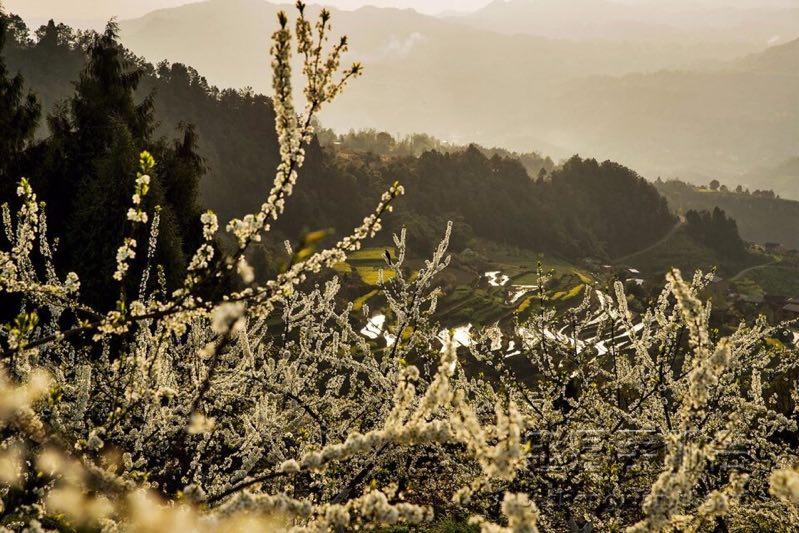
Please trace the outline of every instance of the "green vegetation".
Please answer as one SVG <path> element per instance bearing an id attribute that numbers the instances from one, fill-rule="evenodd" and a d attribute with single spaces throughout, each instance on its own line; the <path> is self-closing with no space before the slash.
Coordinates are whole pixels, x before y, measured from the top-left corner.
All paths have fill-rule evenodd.
<path id="1" fill-rule="evenodd" d="M 621 165 L 574 157 L 546 178 L 532 181 L 518 161 L 495 156 L 489 159 L 475 146 L 463 152 L 447 154 L 429 151 L 418 158 L 398 158 L 384 163 L 350 162 L 342 165 L 341 172 L 364 176 L 374 174 L 377 166 L 379 174 L 397 179 L 404 184 L 408 192 L 396 221 L 408 226 L 411 249 L 420 254 L 430 251 L 446 219 L 455 221 L 453 246 L 457 251 L 471 246 L 474 237 L 574 260 L 587 255 L 611 257 L 635 250 L 658 239 L 672 227 L 674 220 L 665 202 L 645 180 Z M 629 206 L 619 210 L 618 205 Z"/>
<path id="2" fill-rule="evenodd" d="M 407 226 L 411 252 L 418 257 L 432 251 L 447 220 L 455 221 L 452 248 L 460 252 L 483 240 L 575 261 L 588 255 L 608 259 L 640 249 L 662 237 L 675 224 L 666 204 L 653 187 L 633 171 L 618 164 L 575 157 L 550 173 L 531 176 L 529 170 L 552 169 L 551 162 L 534 155 L 518 155 L 498 149 L 487 150 L 474 145 L 447 153 L 436 151 L 380 158 L 372 154 L 321 149 L 316 141 L 309 146 L 300 180 L 306 185 L 291 198 L 286 214 L 276 226 L 272 245 L 308 233 L 310 220 L 343 234 L 361 223 L 361 216 L 395 179 L 408 190 L 397 215 L 388 218 L 380 239 L 388 244 L 391 233 Z M 276 165 L 278 154 L 271 101 L 247 91 L 221 91 L 211 86 L 194 70 L 181 64 L 150 66 L 118 46 L 113 29 L 100 37 L 77 33 L 62 25 L 48 24 L 31 41 L 20 19 L 9 17 L 15 28 L 7 53 L 10 66 L 21 71 L 34 93 L 45 93 L 44 104 L 54 118 L 40 135 L 52 156 L 29 158 L 33 166 L 26 171 L 47 200 L 75 186 L 73 178 L 52 180 L 53 188 L 43 183 L 53 176 L 79 173 L 77 168 L 55 164 L 77 158 L 56 157 L 57 150 L 70 150 L 80 135 L 83 119 L 71 110 L 54 107 L 54 101 L 67 97 L 77 106 L 91 95 L 92 72 L 103 50 L 103 62 L 113 64 L 122 92 L 105 95 L 85 108 L 112 125 L 117 114 L 131 135 L 116 149 L 102 148 L 117 157 L 118 168 L 106 170 L 124 176 L 123 156 L 133 145 L 149 148 L 160 162 L 157 189 L 168 201 L 162 214 L 173 237 L 162 232 L 163 253 L 172 257 L 170 272 L 179 270 L 189 245 L 196 240 L 197 229 L 186 225 L 196 207 L 192 199 L 195 190 L 201 204 L 217 211 L 223 221 L 258 208 L 260 200 L 253 190 L 265 190 L 269 178 L 263 171 Z M 102 231 L 87 242 L 82 236 L 87 227 L 98 227 L 95 214 L 67 223 L 75 235 L 65 237 L 97 248 L 111 244 Z M 268 245 L 253 253 L 265 256 L 251 258 L 257 265 L 275 262 Z M 78 270 L 89 268 L 79 263 L 93 255 L 86 248 L 73 261 Z M 84 210 L 66 206 L 59 219 Z M 179 141 L 166 140 L 180 125 Z M 114 186 L 107 194 L 121 194 L 125 186 Z M 73 96 L 71 82 L 78 79 L 79 94 Z M 374 282 L 376 272 L 363 270 L 362 274 Z M 40 160 L 49 161 L 52 168 L 39 167 Z M 81 160 L 97 163 L 93 154 Z M 110 207 L 94 201 L 89 207 Z M 107 231 L 120 230 L 111 224 Z M 63 65 L 51 70 L 52 63 Z"/>
<path id="3" fill-rule="evenodd" d="M 334 269 L 340 274 L 347 274 L 356 273 L 361 282 L 369 286 L 375 286 L 379 285 L 381 281 L 387 282 L 394 278 L 396 273 L 386 265 L 386 256 L 390 255 L 393 259 L 396 255 L 396 251 L 393 247 L 389 248 L 379 247 L 366 248 L 353 253 L 349 256 L 347 262 L 335 264 Z M 361 307 L 363 303 L 374 295 L 372 290 L 364 300 L 358 299 L 359 307 Z"/>
<path id="4" fill-rule="evenodd" d="M 633 266 L 649 277 L 660 277 L 674 267 L 686 272 L 692 272 L 699 269 L 707 272 L 716 268 L 721 276 L 730 276 L 747 267 L 767 262 L 769 258 L 749 253 L 732 258 L 721 254 L 692 236 L 685 227 L 674 234 L 671 238 L 648 251 L 635 257 Z"/>
<path id="5" fill-rule="evenodd" d="M 462 152 L 469 147 L 444 142 L 429 135 L 421 133 L 412 134 L 398 139 L 386 132 L 382 132 L 372 129 L 353 131 L 338 135 L 330 129 L 320 129 L 317 135 L 322 146 L 333 148 L 340 153 L 372 154 L 383 157 L 418 157 L 425 153 L 433 150 L 444 153 Z M 472 144 L 486 156 L 490 158 L 496 156 L 516 159 L 523 165 L 529 176 L 533 177 L 544 176 L 551 172 L 555 169 L 555 164 L 551 158 L 543 156 L 535 152 L 517 153 L 501 148 L 487 148 Z"/>
<path id="6" fill-rule="evenodd" d="M 777 264 L 760 268 L 754 269 L 743 276 L 742 281 L 750 281 L 760 287 L 764 293 L 792 297 L 799 297 L 799 270 L 794 266 L 785 266 Z"/>
<path id="7" fill-rule="evenodd" d="M 657 181 L 655 185 L 666 198 L 673 209 L 683 214 L 690 210 L 703 211 L 713 211 L 716 207 L 722 210 L 736 221 L 741 236 L 744 240 L 758 243 L 775 242 L 789 248 L 799 248 L 799 234 L 796 230 L 799 225 L 799 202 L 778 198 L 768 192 L 752 193 L 718 190 L 703 189 L 680 181 Z"/>
<path id="8" fill-rule="evenodd" d="M 201 240 L 199 223 L 200 209 L 197 203 L 199 181 L 204 169 L 201 156 L 197 153 L 196 134 L 192 127 L 185 125 L 175 141 L 153 136 L 156 121 L 152 98 L 137 99 L 135 95 L 144 72 L 129 60 L 117 42 L 116 27 L 111 23 L 103 34 L 85 35 L 71 44 L 61 44 L 58 37 L 68 34 L 63 28 L 50 24 L 38 32 L 37 46 L 31 48 L 32 57 L 62 48 L 71 55 L 78 45 L 86 46 L 86 61 L 74 86 L 74 93 L 48 117 L 49 135 L 45 140 L 28 141 L 35 118 L 32 100 L 16 111 L 17 118 L 7 126 L 19 133 L 5 137 L 18 140 L 4 145 L 0 159 L 10 162 L 14 176 L 3 174 L 2 201 L 12 200 L 13 184 L 22 176 L 28 177 L 35 186 L 40 198 L 48 204 L 47 216 L 50 226 L 62 229 L 60 251 L 55 258 L 57 267 L 78 273 L 83 281 L 83 294 L 93 305 L 110 306 L 117 297 L 104 283 L 116 269 L 115 252 L 130 220 L 126 214 L 142 148 L 152 152 L 160 163 L 151 176 L 145 209 L 158 205 L 160 221 L 158 245 L 150 259 L 144 247 L 138 256 L 137 262 L 156 261 L 163 266 L 168 287 L 175 287 L 191 254 Z M 4 37 L 24 35 L 19 20 L 2 16 Z M 18 77 L 4 92 L 13 99 L 20 86 Z M 147 232 L 131 236 L 144 245 L 148 240 Z M 136 291 L 138 286 L 123 286 L 123 291 Z M 58 60 L 58 53 L 53 52 L 47 59 Z"/>
<path id="9" fill-rule="evenodd" d="M 732 282 L 736 291 L 746 302 L 753 303 L 759 303 L 763 301 L 766 292 L 755 282 L 750 279 L 740 279 Z"/>
<path id="10" fill-rule="evenodd" d="M 377 289 L 374 289 L 360 297 L 353 300 L 353 311 L 358 311 L 362 309 L 364 305 L 372 298 L 378 295 L 381 292 Z"/>
<path id="11" fill-rule="evenodd" d="M 40 113 L 40 105 L 33 94 L 24 94 L 23 87 L 23 78 L 19 74 L 10 76 L 5 63 L 0 56 L 0 111 L 2 115 L 0 122 L 0 154 L 4 155 L 0 159 L 0 197 L 7 197 L 13 190 L 23 167 L 21 159 L 25 149 L 29 147 L 33 139 L 34 133 Z M 14 35 L 10 20 L 5 17 L 0 17 L 0 53 L 4 48 L 9 35 Z"/>
<path id="12" fill-rule="evenodd" d="M 723 210 L 716 207 L 712 212 L 691 210 L 686 213 L 686 232 L 699 242 L 708 247 L 724 258 L 734 260 L 741 260 L 746 254 L 746 246 L 739 234 L 736 222 L 725 214 Z"/>
<path id="13" fill-rule="evenodd" d="M 351 262 L 378 261 L 385 265 L 385 261 L 387 254 L 392 258 L 396 258 L 396 250 L 392 247 L 374 247 L 370 248 L 366 248 L 355 252 L 349 255 L 348 261 Z"/>
<path id="14" fill-rule="evenodd" d="M 379 285 L 383 282 L 387 282 L 394 278 L 395 272 L 385 266 L 364 266 L 356 267 L 357 273 L 361 280 L 368 285 L 374 286 Z"/>

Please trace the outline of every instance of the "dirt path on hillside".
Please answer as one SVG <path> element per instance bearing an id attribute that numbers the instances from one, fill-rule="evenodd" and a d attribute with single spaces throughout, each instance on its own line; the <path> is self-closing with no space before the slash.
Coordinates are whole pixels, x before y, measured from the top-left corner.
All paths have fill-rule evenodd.
<path id="1" fill-rule="evenodd" d="M 731 281 L 735 281 L 739 279 L 752 271 L 760 269 L 778 264 L 779 260 L 775 259 L 771 261 L 771 262 L 746 268 L 746 269 L 742 270 L 729 279 Z"/>
<path id="2" fill-rule="evenodd" d="M 645 248 L 632 253 L 620 258 L 614 260 L 613 263 L 619 264 L 637 256 L 642 255 L 654 249 L 672 238 L 686 223 L 684 218 L 680 217 L 678 223 L 663 237 L 651 245 Z"/>

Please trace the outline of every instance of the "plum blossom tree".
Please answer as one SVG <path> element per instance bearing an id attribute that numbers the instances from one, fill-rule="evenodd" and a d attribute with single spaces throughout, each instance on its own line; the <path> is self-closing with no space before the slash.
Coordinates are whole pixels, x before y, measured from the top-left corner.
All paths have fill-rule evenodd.
<path id="1" fill-rule="evenodd" d="M 28 180 L 19 181 L 20 211 L 2 210 L 7 246 L 0 251 L 0 288 L 4 301 L 19 307 L 17 319 L 3 330 L 0 381 L 0 515 L 6 528 L 26 529 L 336 531 L 405 524 L 423 528 L 438 514 L 468 515 L 473 526 L 487 532 L 568 531 L 586 527 L 613 531 L 708 530 L 723 522 L 731 530 L 782 525 L 797 518 L 797 452 L 779 439 L 795 427 L 797 354 L 773 349 L 764 341 L 774 329 L 761 319 L 722 337 L 708 327 L 709 306 L 698 297 L 708 277 L 698 275 L 689 283 L 674 271 L 661 295 L 639 321 L 632 317 L 621 285 L 613 296 L 587 289 L 583 303 L 562 316 L 546 308 L 545 283 L 539 283 L 539 313 L 507 332 L 491 326 L 464 347 L 434 319 L 441 292 L 435 279 L 448 265 L 449 226 L 433 255 L 414 273 L 406 265 L 405 231 L 395 237 L 397 256 L 388 255 L 380 286 L 395 327 L 374 342 L 359 333 L 370 309 L 341 299 L 339 279 L 314 277 L 321 270 L 343 260 L 376 232 L 403 188 L 395 183 L 353 232 L 325 251 L 287 247 L 287 268 L 273 279 L 259 284 L 245 254 L 282 214 L 295 186 L 315 117 L 361 69 L 340 69 L 346 38 L 329 45 L 330 17 L 326 11 L 312 24 L 300 2 L 293 32 L 282 12 L 272 42 L 274 99 L 282 159 L 266 199 L 257 211 L 225 225 L 236 247 L 230 254 L 213 244 L 220 226 L 213 212 L 202 214 L 203 240 L 193 255 L 181 287 L 168 293 L 156 265 L 148 260 L 139 272 L 132 260 L 140 254 L 152 259 L 158 237 L 159 211 L 143 209 L 156 160 L 142 152 L 127 217 L 129 227 L 149 230 L 149 242 L 138 243 L 131 234 L 120 237 L 112 286 L 120 292 L 115 310 L 101 313 L 81 302 L 79 277 L 54 271 L 45 214 Z M 299 114 L 293 103 L 291 57 L 294 46 L 303 63 L 305 107 Z M 241 279 L 240 289 L 221 291 L 220 280 L 233 273 Z M 137 295 L 123 289 L 131 276 L 141 276 Z"/>

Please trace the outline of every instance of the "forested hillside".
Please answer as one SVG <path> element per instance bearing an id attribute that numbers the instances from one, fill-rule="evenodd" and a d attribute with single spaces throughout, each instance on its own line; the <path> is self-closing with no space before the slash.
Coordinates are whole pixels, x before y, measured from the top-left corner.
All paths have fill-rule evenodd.
<path id="1" fill-rule="evenodd" d="M 155 155 L 160 162 L 158 169 L 138 193 L 141 199 L 149 192 L 147 199 L 139 208 L 149 209 L 159 205 L 156 216 L 160 219 L 158 246 L 149 257 L 139 257 L 137 263 L 156 261 L 162 266 L 164 282 L 173 288 L 189 262 L 187 258 L 200 243 L 198 187 L 203 170 L 202 159 L 196 152 L 195 135 L 191 126 L 183 125 L 174 140 L 153 135 L 155 121 L 151 96 L 135 100 L 134 95 L 141 81 L 142 71 L 128 67 L 123 50 L 117 45 L 114 25 L 103 34 L 82 36 L 72 41 L 60 41 L 53 25 L 39 33 L 41 48 L 30 48 L 44 63 L 43 70 L 59 61 L 61 51 L 68 60 L 79 55 L 85 65 L 72 83 L 73 93 L 47 116 L 48 133 L 46 138 L 34 139 L 41 110 L 33 94 L 27 94 L 21 77 L 17 76 L 3 93 L 4 109 L 15 119 L 3 121 L 2 137 L 19 140 L 4 146 L 0 193 L 1 200 L 15 205 L 17 184 L 22 176 L 35 187 L 47 206 L 47 220 L 53 227 L 61 229 L 60 244 L 54 257 L 56 266 L 79 273 L 84 279 L 84 296 L 93 304 L 110 305 L 115 298 L 102 280 L 111 276 L 117 265 L 117 239 L 130 225 L 131 214 L 125 211 L 136 176 L 136 169 Z M 10 21 L 4 15 L 0 21 L 0 47 L 7 37 L 24 36 L 25 32 L 17 19 L 13 32 L 5 31 Z M 140 156 L 143 150 L 149 151 L 147 157 Z M 122 286 L 123 292 L 134 288 Z"/>
<path id="2" fill-rule="evenodd" d="M 463 152 L 447 154 L 431 151 L 418 158 L 411 157 L 381 160 L 365 156 L 336 163 L 334 176 L 346 176 L 351 184 L 375 183 L 378 188 L 395 179 L 403 183 L 408 191 L 397 220 L 408 225 L 412 244 L 416 238 L 426 243 L 422 249 L 431 249 L 437 230 L 446 219 L 454 219 L 457 242 L 468 243 L 468 237 L 474 235 L 499 242 L 573 258 L 589 256 L 613 257 L 634 251 L 663 236 L 676 223 L 664 199 L 642 178 L 623 166 L 611 162 L 600 163 L 575 157 L 547 177 L 533 180 L 517 160 L 496 156 L 489 158 L 475 146 Z M 333 185 L 332 176 L 323 179 Z"/>
<path id="3" fill-rule="evenodd" d="M 659 181 L 654 184 L 665 197 L 672 208 L 683 213 L 689 210 L 712 210 L 718 207 L 736 220 L 742 239 L 760 244 L 768 242 L 779 243 L 788 248 L 799 248 L 799 234 L 796 229 L 799 225 L 799 202 L 778 198 L 771 192 L 739 190 L 701 188 L 679 181 L 674 180 L 665 182 Z"/>
<path id="4" fill-rule="evenodd" d="M 320 128 L 317 132 L 317 136 L 322 146 L 334 148 L 336 152 L 342 153 L 351 152 L 362 154 L 371 154 L 381 156 L 399 157 L 412 156 L 417 157 L 426 152 L 433 150 L 444 153 L 460 152 L 470 147 L 475 147 L 488 157 L 499 156 L 519 160 L 525 168 L 529 176 L 534 177 L 545 175 L 552 171 L 555 167 L 554 161 L 549 157 L 536 152 L 519 153 L 498 147 L 486 148 L 476 144 L 471 144 L 466 146 L 442 141 L 430 135 L 422 133 L 416 133 L 397 138 L 387 132 L 374 129 L 358 130 L 351 130 L 345 133 L 337 134 L 331 129 Z"/>
<path id="5" fill-rule="evenodd" d="M 195 69 L 179 64 L 153 66 L 123 51 L 126 69 L 138 71 L 138 84 L 130 93 L 139 102 L 152 95 L 153 119 L 149 125 L 155 137 L 173 136 L 182 124 L 192 123 L 203 159 L 206 173 L 200 184 L 202 197 L 207 205 L 219 210 L 223 217 L 229 218 L 242 212 L 241 199 L 253 197 L 243 192 L 246 187 L 258 187 L 264 180 L 263 168 L 269 168 L 277 163 L 277 141 L 274 129 L 274 112 L 268 99 L 251 91 L 220 90 L 211 86 Z M 57 113 L 60 104 L 73 95 L 73 83 L 79 78 L 87 60 L 86 50 L 92 36 L 78 32 L 64 25 L 52 23 L 37 30 L 34 39 L 26 39 L 27 29 L 19 18 L 11 17 L 11 36 L 4 52 L 10 71 L 21 73 L 25 82 L 39 100 L 44 113 Z M 42 119 L 38 126 L 38 137 L 43 138 L 50 134 L 47 120 Z M 236 180 L 227 186 L 223 184 L 229 179 Z"/>
<path id="6" fill-rule="evenodd" d="M 360 223 L 359 217 L 387 185 L 398 179 L 409 191 L 400 215 L 386 221 L 392 231 L 407 223 L 413 248 L 420 253 L 433 249 L 445 220 L 455 220 L 455 242 L 466 248 L 473 236 L 569 258 L 592 256 L 610 258 L 634 251 L 663 236 L 675 222 L 664 201 L 646 181 L 621 165 L 574 158 L 553 173 L 554 163 L 535 154 L 517 154 L 497 149 L 440 147 L 440 151 L 408 153 L 386 151 L 381 158 L 371 149 L 339 152 L 334 144 L 323 151 L 316 141 L 309 148 L 301 179 L 308 180 L 307 187 L 295 196 L 278 228 L 286 238 L 295 238 L 303 232 L 330 226 L 341 232 Z M 138 82 L 125 88 L 128 106 L 135 101 L 150 111 L 142 126 L 155 143 L 170 144 L 158 138 L 171 136 L 179 129 L 185 152 L 203 156 L 192 169 L 199 183 L 200 203 L 217 211 L 224 220 L 256 208 L 261 200 L 252 191 L 266 188 L 265 169 L 275 165 L 278 157 L 277 140 L 274 130 L 274 113 L 270 100 L 250 91 L 218 90 L 193 69 L 180 64 L 149 65 L 121 49 L 117 68 L 122 68 Z M 43 106 L 53 114 L 47 129 L 40 121 L 39 138 L 48 137 L 61 122 L 59 100 L 72 97 L 73 81 L 80 79 L 90 35 L 77 34 L 64 26 L 51 24 L 37 31 L 34 41 L 21 38 L 26 32 L 19 19 L 12 20 L 15 27 L 6 53 L 11 71 L 20 70 L 33 94 L 43 93 Z M 113 108 L 95 104 L 111 117 L 117 113 Z M 115 46 L 113 33 L 107 35 L 107 47 Z M 344 136 L 343 148 L 352 143 Z M 309 227 L 308 220 L 313 220 L 318 227 Z M 43 175 L 34 169 L 29 176 Z"/>

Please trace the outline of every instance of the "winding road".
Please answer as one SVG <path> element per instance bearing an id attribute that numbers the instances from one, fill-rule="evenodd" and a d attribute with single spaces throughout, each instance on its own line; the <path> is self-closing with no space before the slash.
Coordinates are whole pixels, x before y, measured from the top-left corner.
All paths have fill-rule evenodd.
<path id="1" fill-rule="evenodd" d="M 763 264 L 752 266 L 742 270 L 730 278 L 730 281 L 735 281 L 739 279 L 752 271 L 760 269 L 778 264 L 779 260 L 775 259 L 770 262 Z"/>
<path id="2" fill-rule="evenodd" d="M 613 262 L 617 264 L 628 261 L 630 259 L 648 252 L 654 249 L 667 241 L 675 235 L 686 223 L 685 217 L 680 216 L 678 223 L 665 235 L 659 240 L 647 247 L 622 257 L 614 260 Z"/>

